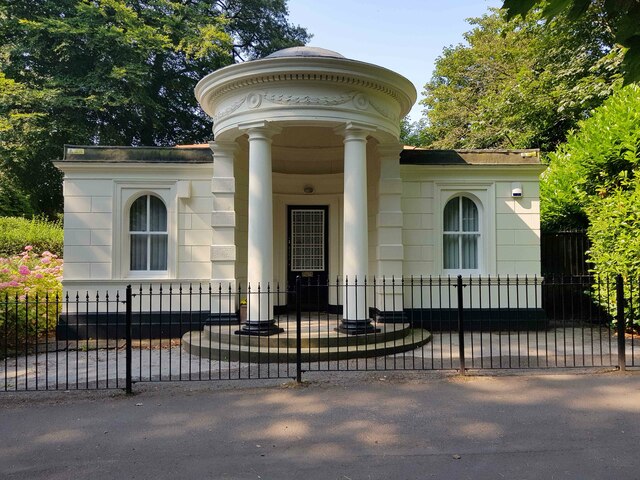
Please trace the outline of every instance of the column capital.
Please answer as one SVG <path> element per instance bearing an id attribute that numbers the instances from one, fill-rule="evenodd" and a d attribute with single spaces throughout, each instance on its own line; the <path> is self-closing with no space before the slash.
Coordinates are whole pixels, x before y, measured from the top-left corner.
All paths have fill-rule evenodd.
<path id="1" fill-rule="evenodd" d="M 209 146 L 215 156 L 234 156 L 239 147 L 237 142 L 233 141 L 210 141 Z"/>
<path id="2" fill-rule="evenodd" d="M 275 135 L 279 134 L 283 129 L 267 121 L 257 121 L 255 122 L 251 122 L 238 125 L 239 131 L 246 132 L 249 136 L 249 140 L 260 139 L 270 140 Z"/>
<path id="3" fill-rule="evenodd" d="M 357 140 L 366 140 L 367 136 L 371 135 L 376 129 L 375 125 L 357 122 L 348 122 L 333 129 L 334 133 L 344 137 L 344 141 Z"/>
<path id="4" fill-rule="evenodd" d="M 403 144 L 396 142 L 390 142 L 386 143 L 382 143 L 377 146 L 378 153 L 381 159 L 398 159 L 400 155 L 404 148 Z"/>

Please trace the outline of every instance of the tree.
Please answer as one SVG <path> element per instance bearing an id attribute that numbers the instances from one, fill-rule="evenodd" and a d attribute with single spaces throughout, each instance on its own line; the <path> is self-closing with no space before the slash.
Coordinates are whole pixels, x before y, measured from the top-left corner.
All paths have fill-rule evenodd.
<path id="1" fill-rule="evenodd" d="M 615 41 L 625 49 L 623 64 L 623 69 L 625 73 L 625 83 L 640 82 L 640 1 L 636 0 L 536 0 L 504 0 L 503 7 L 507 12 L 507 19 L 512 19 L 519 15 L 524 16 L 536 8 L 541 9 L 543 17 L 550 21 L 561 15 L 565 15 L 571 20 L 579 20 L 595 5 L 603 12 L 606 28 L 614 34 Z"/>
<path id="2" fill-rule="evenodd" d="M 400 142 L 406 145 L 421 147 L 429 144 L 433 142 L 433 138 L 427 136 L 428 132 L 425 128 L 425 124 L 424 119 L 413 122 L 406 116 L 401 122 L 400 129 Z"/>
<path id="3" fill-rule="evenodd" d="M 60 175 L 50 162 L 60 157 L 64 143 L 89 144 L 161 145 L 201 142 L 210 137 L 210 121 L 199 108 L 193 94 L 195 83 L 206 74 L 239 60 L 255 58 L 287 46 L 304 44 L 310 38 L 305 29 L 288 24 L 286 0 L 238 0 L 216 1 L 194 0 L 26 0 L 18 2 L 4 0 L 0 5 L 0 159 L 2 168 L 30 195 L 36 211 L 52 214 L 61 209 Z"/>
<path id="4" fill-rule="evenodd" d="M 14 185 L 10 178 L 9 178 L 0 171 L 0 217 L 23 217 L 21 216 L 31 217 L 33 213 L 28 197 Z"/>
<path id="5" fill-rule="evenodd" d="M 620 51 L 613 48 L 613 37 L 602 26 L 603 19 L 600 11 L 594 8 L 578 21 L 571 21 L 561 16 L 547 23 L 541 22 L 540 12 L 533 12 L 525 17 L 507 21 L 503 11 L 493 10 L 488 14 L 469 21 L 475 27 L 464 35 L 466 43 L 446 48 L 437 61 L 433 77 L 425 86 L 424 101 L 428 134 L 436 139 L 430 146 L 441 148 L 536 148 L 551 150 L 565 139 L 567 132 L 608 96 L 619 77 Z"/>

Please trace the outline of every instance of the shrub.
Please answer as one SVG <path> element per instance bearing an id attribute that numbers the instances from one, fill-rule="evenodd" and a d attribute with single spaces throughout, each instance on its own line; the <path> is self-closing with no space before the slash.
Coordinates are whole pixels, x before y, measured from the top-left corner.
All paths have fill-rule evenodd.
<path id="1" fill-rule="evenodd" d="M 569 228 L 584 227 L 591 221 L 585 209 L 594 197 L 604 197 L 620 188 L 629 188 L 625 183 L 625 178 L 633 178 L 640 163 L 640 86 L 632 84 L 617 91 L 598 108 L 593 111 L 591 116 L 579 124 L 579 129 L 571 134 L 566 142 L 549 155 L 550 165 L 541 180 L 541 219 L 545 230 Z"/>
<path id="2" fill-rule="evenodd" d="M 39 218 L 28 219 L 15 217 L 0 217 L 0 256 L 8 256 L 20 254 L 23 250 L 25 244 L 31 245 L 35 251 L 48 251 L 57 256 L 62 256 L 64 235 L 61 223 L 58 221 L 52 222 Z"/>
<path id="3" fill-rule="evenodd" d="M 587 257 L 598 282 L 611 286 L 616 275 L 622 274 L 625 281 L 625 296 L 629 301 L 626 308 L 627 319 L 632 319 L 636 325 L 640 324 L 640 308 L 638 294 L 640 267 L 640 154 L 640 86 L 632 84 L 618 90 L 599 107 L 593 111 L 591 116 L 580 123 L 578 130 L 570 135 L 565 143 L 549 156 L 551 164 L 541 180 L 541 209 L 543 228 L 551 229 L 587 226 L 591 247 Z M 593 300 L 615 316 L 616 309 L 615 289 L 608 289 L 606 293 L 598 289 L 596 284 L 592 292 Z"/>
<path id="4" fill-rule="evenodd" d="M 27 246 L 21 254 L 5 258 L 0 257 L 0 340 L 1 354 L 7 347 L 20 349 L 39 337 L 54 333 L 57 322 L 57 315 L 60 310 L 58 301 L 61 301 L 63 261 L 53 254 L 45 250 L 40 256 L 34 252 L 32 246 Z"/>
<path id="5" fill-rule="evenodd" d="M 640 178 L 624 181 L 625 186 L 611 192 L 605 197 L 594 199 L 586 209 L 591 223 L 587 232 L 592 244 L 588 256 L 594 272 L 600 281 L 613 280 L 617 274 L 622 274 L 625 286 L 624 294 L 626 299 L 625 314 L 628 322 L 631 318 L 636 329 L 640 327 L 640 202 Z M 599 303 L 615 316 L 616 308 L 615 289 L 611 289 L 608 294 L 599 298 Z"/>

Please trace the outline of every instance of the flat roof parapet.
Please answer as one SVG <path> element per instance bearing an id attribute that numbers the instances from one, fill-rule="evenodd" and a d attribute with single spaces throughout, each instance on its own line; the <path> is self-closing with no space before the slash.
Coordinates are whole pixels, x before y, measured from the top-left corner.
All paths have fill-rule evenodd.
<path id="1" fill-rule="evenodd" d="M 90 162 L 115 163 L 213 163 L 213 155 L 207 144 L 196 146 L 174 147 L 118 146 L 99 146 L 65 145 L 63 162 Z"/>
<path id="2" fill-rule="evenodd" d="M 481 149 L 447 150 L 423 149 L 419 148 L 405 147 L 401 154 L 400 161 L 401 165 L 541 165 L 539 149 L 518 149 L 514 150 L 502 149 Z"/>

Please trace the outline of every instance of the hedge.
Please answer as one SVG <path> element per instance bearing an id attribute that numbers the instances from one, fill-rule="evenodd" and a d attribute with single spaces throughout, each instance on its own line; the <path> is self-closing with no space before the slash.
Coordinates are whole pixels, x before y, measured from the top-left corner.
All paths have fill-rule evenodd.
<path id="1" fill-rule="evenodd" d="M 19 254 L 24 251 L 25 246 L 29 245 L 32 246 L 34 251 L 41 252 L 48 251 L 61 257 L 63 253 L 63 230 L 61 222 L 52 222 L 39 218 L 28 219 L 17 217 L 0 217 L 0 257 L 6 257 Z"/>

